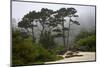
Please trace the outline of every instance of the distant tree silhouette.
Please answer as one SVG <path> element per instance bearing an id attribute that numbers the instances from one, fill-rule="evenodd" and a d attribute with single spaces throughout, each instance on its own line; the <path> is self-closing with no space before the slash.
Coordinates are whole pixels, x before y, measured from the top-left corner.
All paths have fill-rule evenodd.
<path id="1" fill-rule="evenodd" d="M 30 12 L 28 14 L 24 15 L 25 16 L 21 19 L 23 20 L 18 23 L 18 27 L 25 28 L 26 29 L 30 28 L 32 30 L 32 34 L 33 42 L 35 42 L 34 31 L 34 27 L 37 27 L 37 25 L 34 25 L 34 20 L 35 22 L 37 18 L 38 20 L 37 13 L 34 11 Z"/>
<path id="2" fill-rule="evenodd" d="M 53 48 L 50 46 L 53 46 L 55 44 L 54 39 L 56 37 L 62 37 L 63 39 L 63 43 L 67 50 L 68 50 L 69 44 L 69 35 L 71 22 L 72 23 L 79 25 L 81 24 L 77 21 L 72 19 L 72 17 L 78 17 L 78 15 L 76 15 L 77 11 L 75 8 L 69 8 L 65 9 L 67 8 L 62 8 L 56 11 L 50 10 L 52 9 L 42 8 L 39 12 L 33 11 L 32 11 L 25 15 L 24 16 L 22 19 L 23 20 L 19 22 L 18 25 L 19 27 L 27 29 L 28 28 L 30 28 L 32 30 L 33 42 L 35 42 L 34 31 L 34 27 L 36 27 L 38 26 L 33 24 L 36 23 L 38 21 L 42 27 L 41 30 L 39 41 L 39 42 L 45 46 L 47 48 Z M 66 27 L 65 25 L 67 19 L 68 21 L 68 19 L 65 18 L 68 17 L 69 19 L 69 27 Z M 66 37 L 65 33 L 67 30 L 67 46 L 66 43 Z M 52 32 L 56 32 L 56 35 L 52 35 Z M 60 25 L 61 27 L 58 26 Z"/>
<path id="3" fill-rule="evenodd" d="M 72 17 L 75 17 L 73 18 L 78 17 L 80 16 L 76 15 L 77 11 L 75 8 L 67 8 L 68 15 L 66 16 L 69 17 L 69 28 L 67 38 L 67 52 L 69 49 L 69 42 L 70 30 L 71 22 L 77 25 L 79 25 L 81 24 L 77 21 L 72 19 Z"/>

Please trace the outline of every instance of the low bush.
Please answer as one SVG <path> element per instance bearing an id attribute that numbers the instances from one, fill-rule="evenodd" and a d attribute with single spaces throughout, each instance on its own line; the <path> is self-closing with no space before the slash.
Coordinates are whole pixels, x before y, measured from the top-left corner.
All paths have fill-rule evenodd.
<path id="1" fill-rule="evenodd" d="M 62 45 L 57 45 L 56 47 L 51 50 L 51 52 L 57 55 L 58 55 L 63 52 L 61 51 L 64 51 L 65 49 L 66 48 Z"/>
<path id="2" fill-rule="evenodd" d="M 76 41 L 78 42 L 76 43 L 79 48 L 82 46 L 85 46 L 84 50 L 85 49 L 87 51 L 95 51 L 96 49 L 96 36 L 94 35 L 90 35 L 92 36 L 89 36 L 79 40 L 80 41 Z"/>
<path id="3" fill-rule="evenodd" d="M 20 36 L 18 32 L 17 33 L 13 33 L 12 39 L 13 37 L 12 42 L 12 64 L 14 65 L 18 65 L 33 64 L 43 64 L 45 62 L 57 60 L 61 59 L 63 58 L 56 55 L 57 54 L 48 51 L 47 49 L 43 48 L 41 44 L 37 43 L 32 43 L 32 38 L 31 37 L 25 38 L 24 39 Z"/>

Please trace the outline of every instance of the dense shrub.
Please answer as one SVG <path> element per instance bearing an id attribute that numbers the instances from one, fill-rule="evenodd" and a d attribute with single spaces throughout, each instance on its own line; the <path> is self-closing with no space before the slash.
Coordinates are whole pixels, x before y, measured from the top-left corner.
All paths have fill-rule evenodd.
<path id="1" fill-rule="evenodd" d="M 50 32 L 45 31 L 40 37 L 39 43 L 40 42 L 44 48 L 49 50 L 55 48 L 56 46 L 56 42 L 55 44 L 54 38 L 51 34 Z"/>
<path id="2" fill-rule="evenodd" d="M 12 64 L 14 65 L 18 65 L 33 64 L 43 64 L 44 62 L 58 60 L 63 58 L 61 57 L 60 57 L 53 53 L 48 51 L 47 49 L 43 48 L 41 44 L 36 43 L 32 43 L 32 38 L 31 37 L 25 38 L 24 39 L 20 36 L 20 32 L 18 31 L 16 32 L 11 33 L 13 34 L 12 37 Z"/>
<path id="3" fill-rule="evenodd" d="M 64 51 L 65 49 L 66 48 L 62 45 L 57 45 L 53 50 L 52 48 L 51 52 L 58 55 Z"/>
<path id="4" fill-rule="evenodd" d="M 30 38 L 26 39 L 20 38 L 22 37 L 17 35 L 15 38 L 13 36 L 12 49 L 12 56 L 13 54 L 12 58 L 13 56 L 12 61 L 14 65 L 21 64 L 21 65 L 27 63 L 31 63 L 35 61 L 35 57 L 38 55 L 36 49 L 30 40 Z M 15 34 L 14 33 L 14 35 L 15 35 Z"/>
<path id="5" fill-rule="evenodd" d="M 95 30 L 88 30 L 90 31 L 83 29 L 82 29 L 77 36 L 76 35 L 75 42 L 76 42 L 81 39 L 85 38 L 92 35 L 95 35 Z"/>
<path id="6" fill-rule="evenodd" d="M 74 49 L 75 50 L 88 51 L 95 51 L 96 49 L 96 34 L 95 29 L 88 30 L 82 29 L 84 30 L 81 30 L 79 34 L 76 36 L 75 40 L 74 44 L 75 42 Z"/>
<path id="7" fill-rule="evenodd" d="M 81 46 L 86 47 L 84 49 L 87 51 L 95 51 L 96 47 L 96 36 L 94 35 L 90 35 L 92 36 L 89 36 L 79 40 L 78 42 L 77 40 L 77 45 L 80 49 Z"/>

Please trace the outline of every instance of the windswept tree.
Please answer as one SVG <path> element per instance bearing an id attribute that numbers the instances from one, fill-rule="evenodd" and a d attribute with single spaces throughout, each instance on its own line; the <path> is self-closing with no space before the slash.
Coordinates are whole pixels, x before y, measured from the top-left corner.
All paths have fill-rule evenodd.
<path id="1" fill-rule="evenodd" d="M 42 8 L 41 11 L 37 12 L 33 11 L 28 13 L 29 14 L 23 15 L 25 16 L 21 19 L 23 20 L 19 22 L 18 25 L 19 27 L 24 28 L 27 30 L 29 28 L 32 30 L 33 42 L 35 42 L 34 31 L 34 27 L 36 27 L 38 26 L 33 24 L 37 24 L 35 23 L 39 22 L 39 25 L 37 25 L 42 27 L 40 31 L 39 29 L 40 33 L 39 37 L 40 35 L 39 41 L 45 48 L 49 48 L 54 47 L 52 46 L 56 44 L 55 43 L 52 36 L 51 35 L 51 28 L 54 27 L 54 21 L 52 24 L 50 20 L 53 20 L 51 19 L 50 19 L 52 14 L 54 13 L 53 10 L 48 9 L 46 8 Z"/>
<path id="2" fill-rule="evenodd" d="M 57 36 L 59 37 L 63 37 L 63 43 L 66 49 L 64 50 L 68 51 L 69 47 L 69 39 L 70 29 L 70 25 L 74 23 L 75 24 L 79 25 L 81 24 L 77 21 L 72 19 L 72 17 L 75 18 L 79 16 L 77 14 L 76 16 L 77 10 L 74 8 L 66 8 L 68 9 L 64 8 L 62 8 L 58 10 L 57 9 L 55 17 L 56 21 L 61 27 L 62 28 L 57 27 L 59 28 L 53 30 L 56 32 L 57 32 Z M 66 42 L 66 31 L 68 35 L 67 36 L 67 45 Z M 65 25 L 65 23 L 68 23 L 69 24 L 67 28 Z M 67 22 L 68 19 L 66 19 L 68 16 L 69 20 L 69 22 Z"/>
<path id="3" fill-rule="evenodd" d="M 66 42 L 65 37 L 66 39 L 65 32 L 66 31 L 69 29 L 65 27 L 65 23 L 66 21 L 65 17 L 67 16 L 67 9 L 66 8 L 62 8 L 58 10 L 57 9 L 57 14 L 55 16 L 57 19 L 59 26 L 60 24 L 62 28 L 61 29 L 57 29 L 56 32 L 58 32 L 58 37 L 59 36 L 63 37 L 63 43 L 65 47 L 66 45 L 65 40 Z M 59 30 L 60 31 L 58 31 L 58 30 Z"/>
<path id="4" fill-rule="evenodd" d="M 52 22 L 54 18 L 52 17 L 51 17 L 54 13 L 54 11 L 50 9 L 44 8 L 43 7 L 39 13 L 38 11 L 39 17 L 39 23 L 41 24 L 42 28 L 40 36 L 40 40 L 39 41 L 45 48 L 50 49 L 54 47 L 55 45 L 54 39 L 52 35 L 51 34 L 52 30 L 54 27 L 54 22 Z"/>
<path id="5" fill-rule="evenodd" d="M 29 27 L 32 31 L 31 30 L 32 34 L 33 42 L 35 42 L 34 31 L 34 27 L 36 27 L 38 26 L 34 24 L 34 21 L 37 22 L 36 20 L 38 19 L 38 14 L 34 11 L 30 12 L 28 14 L 24 15 L 25 16 L 21 19 L 23 20 L 18 23 L 18 27 L 25 28 L 27 31 Z"/>
<path id="6" fill-rule="evenodd" d="M 27 29 L 30 28 L 32 30 L 33 42 L 35 42 L 34 31 L 34 27 L 37 27 L 38 23 L 37 25 L 34 24 L 38 21 L 40 26 L 42 27 L 40 31 L 40 35 L 38 36 L 40 36 L 39 41 L 44 47 L 49 49 L 52 48 L 53 45 L 55 44 L 54 39 L 55 36 L 57 37 L 61 37 L 63 38 L 63 42 L 64 46 L 68 49 L 69 40 L 69 36 L 70 28 L 71 23 L 76 23 L 74 24 L 80 25 L 78 21 L 77 23 L 77 21 L 72 19 L 72 17 L 78 17 L 78 15 L 76 15 L 77 11 L 75 8 L 69 8 L 65 9 L 67 8 L 62 8 L 56 11 L 50 10 L 52 9 L 43 8 L 38 12 L 34 11 L 27 13 L 29 14 L 23 15 L 25 16 L 21 19 L 23 20 L 19 22 L 18 25 L 19 27 Z M 66 20 L 68 20 L 68 19 L 65 18 L 68 17 L 69 19 L 69 20 L 68 24 L 69 22 L 69 27 L 66 27 L 65 24 L 66 22 L 67 24 Z M 68 35 L 67 38 L 67 46 L 66 43 L 66 30 Z M 56 35 L 54 35 L 56 36 L 52 35 L 52 32 L 56 32 Z"/>
<path id="7" fill-rule="evenodd" d="M 42 8 L 40 12 L 38 12 L 39 18 L 38 17 L 39 22 L 41 25 L 42 26 L 41 35 L 42 36 L 46 29 L 46 27 L 48 24 L 48 20 L 50 16 L 53 12 L 54 11 L 46 8 Z"/>
<path id="8" fill-rule="evenodd" d="M 78 17 L 80 16 L 76 15 L 77 11 L 75 8 L 67 8 L 67 13 L 68 11 L 67 16 L 69 19 L 69 25 L 68 29 L 69 27 L 67 38 L 67 52 L 69 49 L 69 42 L 70 30 L 71 24 L 73 24 L 73 23 L 77 25 L 81 25 L 80 24 L 78 21 L 71 19 L 74 18 Z"/>

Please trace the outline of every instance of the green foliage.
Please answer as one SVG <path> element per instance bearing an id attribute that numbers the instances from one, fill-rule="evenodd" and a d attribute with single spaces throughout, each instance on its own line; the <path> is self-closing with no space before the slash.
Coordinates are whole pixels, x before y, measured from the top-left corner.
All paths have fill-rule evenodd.
<path id="1" fill-rule="evenodd" d="M 32 43 L 32 39 L 33 38 L 29 37 L 25 39 L 22 38 L 19 33 L 21 32 L 17 31 L 15 32 L 13 32 L 12 35 L 13 40 L 12 41 L 12 64 L 14 65 L 18 65 L 33 64 L 43 64 L 44 62 L 58 60 L 62 58 L 60 57 L 59 57 L 55 54 L 51 52 L 50 52 L 44 48 L 43 48 L 41 44 L 36 43 Z"/>
<path id="2" fill-rule="evenodd" d="M 30 12 L 25 15 L 24 16 L 20 22 L 18 23 L 18 27 L 26 29 L 30 28 L 32 31 L 32 36 L 29 36 L 25 37 L 26 35 L 24 32 L 23 38 L 20 34 L 20 31 L 14 32 L 12 34 L 13 43 L 12 41 L 13 47 L 12 46 L 13 53 L 12 51 L 13 55 L 13 64 L 15 65 L 24 64 L 28 63 L 26 64 L 36 64 L 48 61 L 59 60 L 57 59 L 62 59 L 62 57 L 61 56 L 57 56 L 57 54 L 58 54 L 64 50 L 64 47 L 58 46 L 56 44 L 54 40 L 54 35 L 53 37 L 52 32 L 56 31 L 55 32 L 57 33 L 56 37 L 61 36 L 63 37 L 64 45 L 65 47 L 65 31 L 69 31 L 70 29 L 71 28 L 67 28 L 64 26 L 64 22 L 66 21 L 65 17 L 69 17 L 71 20 L 71 17 L 78 17 L 78 16 L 74 14 L 78 11 L 77 10 L 73 8 L 62 8 L 56 11 L 50 10 L 52 9 L 42 8 L 39 12 L 33 11 Z M 39 39 L 39 43 L 35 43 L 34 27 L 37 27 L 38 26 L 37 21 L 39 22 L 42 28 L 41 32 L 39 36 L 40 37 Z M 78 24 L 80 23 L 76 21 L 72 21 L 76 24 Z M 56 29 L 60 24 L 61 28 L 60 29 Z M 34 20 L 34 24 L 33 22 Z M 35 24 L 37 25 L 34 25 Z M 54 30 L 55 29 L 57 30 Z"/>
<path id="3" fill-rule="evenodd" d="M 77 21 L 73 21 L 72 19 L 69 20 L 75 24 L 79 25 L 81 24 Z"/>
<path id="4" fill-rule="evenodd" d="M 54 39 L 50 32 L 46 32 L 46 30 L 43 35 L 41 37 L 39 42 L 41 43 L 44 48 L 49 50 L 53 48 L 55 48 L 56 44 L 54 41 Z"/>
<path id="5" fill-rule="evenodd" d="M 67 8 L 67 14 L 69 15 L 73 15 L 78 12 L 77 11 L 75 8 Z"/>
<path id="6" fill-rule="evenodd" d="M 53 31 L 57 32 L 61 32 L 61 29 L 54 29 Z"/>
<path id="7" fill-rule="evenodd" d="M 85 38 L 81 39 L 78 41 L 77 42 L 78 46 L 86 46 L 86 50 L 89 51 L 95 51 L 96 47 L 96 36 L 94 35 L 90 35 L 92 36 L 89 36 Z"/>
<path id="8" fill-rule="evenodd" d="M 15 37 L 13 37 L 12 50 L 13 51 L 12 54 L 13 55 L 12 58 L 13 56 L 12 60 L 14 61 L 12 61 L 14 65 L 21 64 L 21 65 L 27 63 L 34 62 L 35 56 L 38 55 L 34 53 L 38 52 L 36 50 L 36 48 L 34 48 L 30 39 L 22 39 L 22 37 L 21 36 L 17 34 L 17 36 Z M 15 35 L 14 32 L 13 35 Z M 32 59 L 34 60 L 31 60 Z"/>
<path id="9" fill-rule="evenodd" d="M 65 47 L 62 45 L 57 45 L 53 50 L 52 48 L 52 53 L 59 55 L 63 50 L 64 52 Z"/>
<path id="10" fill-rule="evenodd" d="M 80 31 L 80 32 L 77 36 L 75 40 L 76 46 L 75 44 L 76 48 L 85 50 L 86 51 L 95 51 L 96 49 L 96 37 L 95 30 L 88 31 L 84 30 Z"/>
<path id="11" fill-rule="evenodd" d="M 95 30 L 92 30 L 88 31 L 84 29 L 82 29 L 78 35 L 76 37 L 75 42 L 76 42 L 81 39 L 85 38 L 92 35 L 95 35 Z"/>

